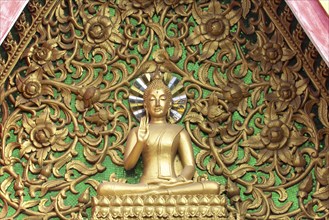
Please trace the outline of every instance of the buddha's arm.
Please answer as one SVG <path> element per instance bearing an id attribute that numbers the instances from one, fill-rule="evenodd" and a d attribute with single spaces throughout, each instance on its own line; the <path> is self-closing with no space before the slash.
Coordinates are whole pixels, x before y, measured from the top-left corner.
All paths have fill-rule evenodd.
<path id="1" fill-rule="evenodd" d="M 124 155 L 124 168 L 127 170 L 129 170 L 135 167 L 136 163 L 137 163 L 143 149 L 145 143 L 137 140 L 137 130 L 135 127 L 130 133 L 128 137 L 127 144 Z"/>
<path id="2" fill-rule="evenodd" d="M 194 175 L 195 171 L 195 163 L 193 149 L 190 137 L 186 130 L 182 130 L 180 133 L 180 141 L 178 149 L 178 152 L 180 156 L 183 165 L 183 169 L 180 175 L 182 177 L 187 180 L 191 180 Z"/>

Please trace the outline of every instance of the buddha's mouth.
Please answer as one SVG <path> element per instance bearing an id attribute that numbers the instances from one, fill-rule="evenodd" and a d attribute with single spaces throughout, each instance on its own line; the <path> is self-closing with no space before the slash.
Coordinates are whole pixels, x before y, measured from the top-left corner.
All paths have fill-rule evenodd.
<path id="1" fill-rule="evenodd" d="M 161 107 L 155 107 L 154 110 L 155 112 L 159 112 L 163 110 L 162 109 Z"/>

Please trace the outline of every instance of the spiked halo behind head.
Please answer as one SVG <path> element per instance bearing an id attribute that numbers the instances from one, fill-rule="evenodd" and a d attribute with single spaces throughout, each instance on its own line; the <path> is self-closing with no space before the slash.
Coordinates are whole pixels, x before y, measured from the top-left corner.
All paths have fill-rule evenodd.
<path id="1" fill-rule="evenodd" d="M 187 99 L 183 85 L 177 77 L 169 73 L 161 74 L 158 70 L 153 73 L 146 73 L 141 76 L 135 80 L 134 84 L 132 85 L 130 89 L 129 102 L 131 110 L 135 118 L 139 121 L 145 115 L 144 102 L 144 93 L 147 87 L 155 80 L 162 80 L 164 84 L 168 87 L 171 92 L 172 96 L 172 106 L 168 120 L 171 123 L 175 123 L 179 121 L 183 115 L 186 109 Z"/>

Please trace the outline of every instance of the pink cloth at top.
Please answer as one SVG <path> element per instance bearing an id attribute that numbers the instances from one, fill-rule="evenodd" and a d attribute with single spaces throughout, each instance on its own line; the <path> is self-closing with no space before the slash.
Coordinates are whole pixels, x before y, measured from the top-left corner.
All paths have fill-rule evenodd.
<path id="1" fill-rule="evenodd" d="M 2 43 L 5 38 L 15 22 L 28 2 L 28 0 L 0 0 L 0 44 Z"/>
<path id="2" fill-rule="evenodd" d="M 289 6 L 292 11 L 305 32 L 315 46 L 325 62 L 329 67 L 329 19 L 328 15 L 318 0 L 286 0 L 287 5 Z"/>

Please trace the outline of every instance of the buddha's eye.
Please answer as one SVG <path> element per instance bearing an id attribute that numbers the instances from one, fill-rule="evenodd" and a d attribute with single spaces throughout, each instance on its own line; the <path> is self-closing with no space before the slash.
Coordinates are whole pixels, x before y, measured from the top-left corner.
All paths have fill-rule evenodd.
<path id="1" fill-rule="evenodd" d="M 166 100 L 167 99 L 166 96 L 160 96 L 160 100 Z"/>

